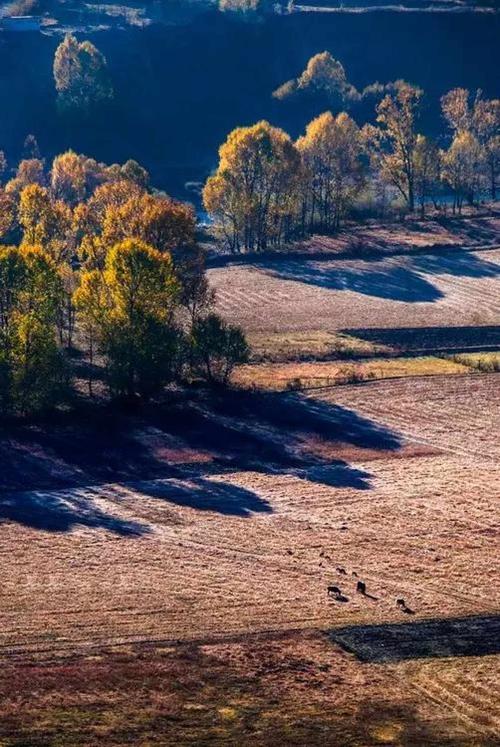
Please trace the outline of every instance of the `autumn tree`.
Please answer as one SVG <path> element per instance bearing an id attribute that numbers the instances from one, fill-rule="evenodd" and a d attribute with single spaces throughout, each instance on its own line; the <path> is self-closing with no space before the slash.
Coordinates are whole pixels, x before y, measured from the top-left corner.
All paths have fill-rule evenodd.
<path id="1" fill-rule="evenodd" d="M 50 187 L 52 196 L 56 199 L 60 199 L 72 206 L 90 197 L 96 188 L 107 179 L 106 167 L 92 159 L 69 150 L 57 156 L 53 161 L 50 173 Z"/>
<path id="2" fill-rule="evenodd" d="M 128 159 L 120 168 L 120 175 L 125 179 L 135 184 L 142 189 L 147 189 L 150 179 L 148 171 L 136 161 L 132 159 Z"/>
<path id="3" fill-rule="evenodd" d="M 485 177 L 489 187 L 491 199 L 496 201 L 497 193 L 497 185 L 500 174 L 500 99 L 486 100 L 480 97 L 476 101 L 474 108 L 473 121 L 473 132 L 481 146 L 483 162 L 485 169 Z"/>
<path id="4" fill-rule="evenodd" d="M 179 290 L 170 254 L 161 252 L 137 239 L 128 239 L 113 247 L 107 255 L 104 270 L 89 270 L 82 275 L 80 288 L 75 292 L 75 303 L 87 328 L 93 330 L 100 351 L 105 358 L 109 386 L 113 395 L 130 399 L 137 396 L 147 399 L 172 379 L 176 371 L 178 334 L 174 324 L 174 316 Z"/>
<path id="5" fill-rule="evenodd" d="M 215 174 L 207 180 L 203 193 L 205 209 L 213 215 L 218 229 L 224 241 L 232 251 L 264 251 L 269 248 L 279 246 L 291 236 L 299 206 L 299 188 L 301 172 L 300 154 L 284 130 L 272 127 L 268 122 L 263 121 L 251 127 L 241 127 L 233 131 L 219 150 L 219 165 Z"/>
<path id="6" fill-rule="evenodd" d="M 470 93 L 467 89 L 461 88 L 456 88 L 451 90 L 441 97 L 441 106 L 443 117 L 455 136 L 459 132 L 471 131 L 472 126 L 473 113 L 470 103 Z"/>
<path id="7" fill-rule="evenodd" d="M 104 55 L 89 41 L 79 42 L 73 34 L 67 34 L 56 50 L 53 68 L 54 77 L 59 103 L 62 109 L 69 110 L 79 110 L 87 113 L 95 106 L 112 98 L 113 92 Z"/>
<path id="8" fill-rule="evenodd" d="M 489 188 L 492 200 L 496 200 L 497 185 L 500 169 L 500 99 L 484 99 L 479 89 L 473 96 L 468 89 L 456 88 L 450 91 L 441 98 L 441 105 L 443 116 L 453 134 L 454 139 L 464 133 L 470 134 L 477 142 L 481 149 L 481 158 L 476 160 L 477 167 L 482 169 L 485 183 Z M 457 147 L 462 150 L 466 140 L 462 138 L 458 143 Z"/>
<path id="9" fill-rule="evenodd" d="M 153 195 L 135 191 L 130 187 L 133 191 L 132 195 L 124 204 L 110 205 L 105 210 L 102 226 L 102 239 L 105 245 L 110 246 L 126 238 L 135 237 L 154 247 L 161 252 L 168 252 L 177 246 L 194 242 L 195 226 L 194 210 L 188 205 L 165 196 Z"/>
<path id="10" fill-rule="evenodd" d="M 415 198 L 419 205 L 422 218 L 425 214 L 425 206 L 429 199 L 433 199 L 436 193 L 440 181 L 441 173 L 440 169 L 441 157 L 439 149 L 433 141 L 419 133 L 416 140 L 414 159 L 415 183 Z"/>
<path id="11" fill-rule="evenodd" d="M 0 242 L 5 241 L 16 230 L 17 224 L 17 203 L 13 196 L 0 187 Z"/>
<path id="12" fill-rule="evenodd" d="M 383 177 L 398 190 L 410 211 L 414 212 L 415 202 L 415 162 L 417 141 L 416 122 L 423 91 L 403 81 L 399 81 L 394 84 L 395 94 L 385 96 L 376 108 L 378 128 L 367 126 L 364 131 L 371 153 L 373 161 Z"/>
<path id="13" fill-rule="evenodd" d="M 454 197 L 453 210 L 457 209 L 461 212 L 464 199 L 472 205 L 480 187 L 482 166 L 482 160 L 484 156 L 481 146 L 476 137 L 469 131 L 464 130 L 459 132 L 454 138 L 450 148 L 442 154 L 443 170 L 443 178 L 453 191 Z"/>
<path id="14" fill-rule="evenodd" d="M 339 228 L 341 219 L 345 216 L 364 183 L 363 146 L 360 130 L 354 121 L 344 112 L 335 117 L 331 112 L 326 112 L 315 119 L 307 126 L 306 134 L 298 140 L 297 146 L 302 156 L 305 177 L 303 183 L 306 187 L 303 192 L 304 208 L 304 218 L 311 231 L 315 225 L 324 230 Z"/>
<path id="15" fill-rule="evenodd" d="M 46 185 L 45 165 L 43 161 L 37 158 L 22 159 L 18 165 L 15 177 L 7 182 L 5 188 L 7 192 L 17 198 L 25 187 L 34 184 L 42 186 Z"/>
<path id="16" fill-rule="evenodd" d="M 61 292 L 61 284 L 57 269 L 50 257 L 37 247 L 0 248 L 0 375 L 4 390 L 0 398 L 0 406 L 4 414 L 18 413 L 23 415 L 38 412 L 56 404 L 63 393 L 66 381 L 64 361 L 56 343 L 56 318 Z"/>
<path id="17" fill-rule="evenodd" d="M 19 220 L 23 233 L 23 245 L 38 245 L 44 248 L 57 264 L 70 258 L 71 252 L 70 235 L 72 223 L 71 209 L 62 200 L 52 200 L 48 189 L 36 184 L 31 184 L 24 188 L 20 195 L 19 214 Z"/>
<path id="18" fill-rule="evenodd" d="M 336 103 L 345 104 L 350 101 L 359 100 L 360 95 L 356 88 L 349 82 L 344 68 L 341 62 L 333 57 L 330 52 L 324 51 L 310 58 L 304 70 L 298 78 L 288 81 L 273 92 L 273 97 L 282 100 L 294 94 L 302 92 L 319 93 L 324 95 L 331 104 Z"/>

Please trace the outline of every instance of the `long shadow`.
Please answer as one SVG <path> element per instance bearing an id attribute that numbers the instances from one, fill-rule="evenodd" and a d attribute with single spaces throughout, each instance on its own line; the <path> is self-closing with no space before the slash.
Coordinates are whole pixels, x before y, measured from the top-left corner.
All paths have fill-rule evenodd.
<path id="1" fill-rule="evenodd" d="M 14 521 L 34 528 L 57 532 L 69 531 L 76 525 L 106 529 L 122 536 L 144 534 L 148 525 L 108 515 L 95 501 L 114 490 L 108 483 L 120 483 L 152 498 L 201 510 L 243 517 L 259 512 L 272 512 L 271 504 L 256 493 L 223 480 L 225 472 L 251 470 L 270 475 L 282 474 L 294 476 L 314 484 L 368 491 L 371 486 L 371 475 L 339 458 L 336 453 L 337 446 L 347 444 L 360 449 L 397 450 L 401 444 L 398 435 L 347 409 L 309 400 L 299 394 L 226 392 L 194 395 L 189 400 L 169 406 L 152 405 L 135 416 L 106 411 L 83 418 L 66 414 L 34 427 L 16 426 L 0 436 L 0 522 Z M 172 443 L 185 459 L 177 462 L 170 456 Z M 153 431 L 155 440 L 153 444 L 142 436 Z M 323 449 L 314 448 L 319 440 Z"/>
<path id="2" fill-rule="evenodd" d="M 475 278 L 496 278 L 500 276 L 500 265 L 479 257 L 468 251 L 453 250 L 449 252 L 445 252 L 438 254 L 424 254 L 412 257 L 412 267 L 422 273 L 435 275 L 445 274 L 456 276 Z"/>
<path id="3" fill-rule="evenodd" d="M 500 615 L 483 616 L 419 621 L 410 623 L 379 625 L 353 626 L 331 630 L 328 634 L 330 638 L 364 662 L 393 662 L 410 659 L 445 657 L 493 655 L 500 653 Z"/>
<path id="4" fill-rule="evenodd" d="M 467 251 L 453 249 L 432 254 L 431 253 L 407 255 L 408 266 L 403 267 L 385 264 L 383 258 L 373 259 L 356 268 L 335 267 L 335 263 L 310 260 L 295 261 L 288 260 L 282 264 L 264 262 L 255 266 L 262 272 L 284 279 L 337 291 L 353 291 L 364 295 L 408 303 L 434 303 L 445 296 L 425 275 L 449 275 L 474 278 L 497 278 L 500 274 L 500 266 L 490 261 L 485 260 Z"/>
<path id="5" fill-rule="evenodd" d="M 407 351 L 418 350 L 442 350 L 457 351 L 471 349 L 500 349 L 500 326 L 488 326 L 434 327 L 400 328 L 379 328 L 343 329 L 342 332 L 357 338 Z"/>
<path id="6" fill-rule="evenodd" d="M 149 532 L 149 527 L 139 522 L 125 520 L 100 510 L 95 503 L 95 498 L 100 497 L 93 488 L 81 487 L 58 492 L 44 491 L 0 494 L 0 526 L 7 521 L 14 522 L 40 530 L 59 533 L 66 532 L 78 526 L 104 529 L 124 537 L 139 536 Z"/>
<path id="7" fill-rule="evenodd" d="M 286 266 L 280 267 L 275 265 L 266 269 L 258 267 L 268 274 L 284 279 L 337 291 L 352 291 L 369 296 L 407 303 L 433 303 L 443 297 L 443 293 L 430 282 L 412 270 L 407 268 L 387 265 L 384 269 L 377 267 L 376 262 L 372 261 L 372 265 L 366 269 L 336 269 L 333 263 L 328 266 L 320 262 L 308 261 L 296 262 L 287 262 Z"/>
<path id="8" fill-rule="evenodd" d="M 300 394 L 234 392 L 229 396 L 214 398 L 210 401 L 212 413 L 230 416 L 250 422 L 256 421 L 279 430 L 288 435 L 313 434 L 335 442 L 348 443 L 361 448 L 375 448 L 387 450 L 395 450 L 401 447 L 401 441 L 398 435 L 386 427 L 360 415 L 351 409 L 317 400 L 309 399 Z"/>
<path id="9" fill-rule="evenodd" d="M 140 482 L 127 485 L 143 495 L 177 505 L 203 511 L 210 511 L 229 516 L 248 517 L 254 513 L 272 513 L 272 508 L 269 502 L 248 489 L 218 480 L 214 481 L 201 477 L 189 477 L 182 481 L 178 480 L 158 481 L 147 483 Z"/>

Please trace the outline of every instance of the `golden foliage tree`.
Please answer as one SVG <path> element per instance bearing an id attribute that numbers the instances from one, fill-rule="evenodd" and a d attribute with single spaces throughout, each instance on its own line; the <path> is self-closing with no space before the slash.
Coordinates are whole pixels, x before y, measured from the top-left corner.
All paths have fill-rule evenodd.
<path id="1" fill-rule="evenodd" d="M 75 295 L 75 303 L 88 332 L 92 335 L 105 358 L 110 389 L 115 396 L 130 398 L 137 396 L 148 398 L 172 378 L 176 369 L 178 333 L 174 325 L 174 314 L 179 293 L 179 286 L 173 270 L 172 260 L 168 253 L 162 253 L 138 239 L 127 239 L 113 247 L 107 255 L 104 270 L 90 270 L 83 273 L 80 286 Z"/>
<path id="2" fill-rule="evenodd" d="M 314 119 L 307 127 L 305 135 L 298 140 L 297 146 L 302 156 L 304 167 L 304 219 L 311 229 L 316 226 L 326 231 L 337 228 L 363 186 L 364 181 L 363 144 L 360 130 L 356 123 L 344 112 L 335 117 L 331 112 L 327 112 Z"/>
<path id="3" fill-rule="evenodd" d="M 464 200 L 472 204 L 480 186 L 482 166 L 484 153 L 478 140 L 470 131 L 465 130 L 457 133 L 449 149 L 442 154 L 443 168 L 443 178 L 453 191 L 454 197 L 453 209 L 457 208 L 460 214 Z"/>
<path id="4" fill-rule="evenodd" d="M 456 88 L 450 91 L 441 98 L 441 105 L 443 116 L 453 133 L 455 138 L 462 133 L 468 133 L 476 139 L 482 151 L 482 158 L 477 161 L 477 166 L 482 167 L 485 184 L 488 184 L 492 200 L 496 199 L 498 177 L 500 172 L 500 99 L 484 99 L 479 89 L 473 97 L 468 89 Z M 462 140 L 462 147 L 466 140 Z"/>
<path id="5" fill-rule="evenodd" d="M 368 126 L 364 128 L 374 161 L 382 176 L 397 189 L 403 198 L 409 210 L 413 212 L 415 205 L 415 158 L 417 139 L 416 122 L 423 93 L 421 89 L 413 86 L 404 81 L 394 83 L 395 93 L 384 97 L 377 107 L 377 120 L 379 128 Z"/>
<path id="6" fill-rule="evenodd" d="M 111 246 L 124 239 L 133 237 L 138 238 L 162 252 L 169 252 L 177 246 L 194 242 L 195 231 L 195 218 L 193 209 L 188 205 L 166 197 L 137 192 L 134 183 L 128 183 L 131 194 L 130 198 L 121 204 L 110 204 L 105 210 L 102 225 L 102 239 L 105 245 Z"/>
<path id="7" fill-rule="evenodd" d="M 15 200 L 12 195 L 0 187 L 0 242 L 5 239 L 13 232 L 17 225 L 17 205 Z"/>
<path id="8" fill-rule="evenodd" d="M 113 92 L 104 55 L 89 41 L 79 42 L 73 34 L 67 34 L 56 50 L 53 68 L 54 79 L 60 106 L 64 109 L 76 109 L 87 113 L 96 105 L 112 98 Z"/>
<path id="9" fill-rule="evenodd" d="M 14 197 L 18 198 L 22 190 L 28 185 L 35 184 L 42 186 L 46 185 L 46 178 L 43 161 L 36 158 L 27 159 L 21 160 L 18 166 L 15 177 L 8 182 L 5 187 L 6 191 Z"/>
<path id="10" fill-rule="evenodd" d="M 19 220 L 23 233 L 23 245 L 40 245 L 47 251 L 57 264 L 69 259 L 71 251 L 71 243 L 70 239 L 72 223 L 72 216 L 70 208 L 62 200 L 52 200 L 48 189 L 35 184 L 31 184 L 24 188 L 20 195 L 19 214 Z"/>
<path id="11" fill-rule="evenodd" d="M 360 95 L 356 88 L 348 81 L 346 73 L 342 63 L 334 58 L 329 51 L 324 51 L 310 58 L 304 70 L 298 78 L 287 81 L 273 92 L 273 97 L 282 100 L 294 94 L 306 91 L 324 94 L 330 103 L 337 102 L 344 103 L 359 100 Z"/>
<path id="12" fill-rule="evenodd" d="M 5 414 L 32 414 L 52 406 L 62 397 L 65 381 L 64 363 L 56 343 L 56 318 L 61 292 L 61 284 L 57 269 L 50 257 L 39 248 L 26 246 L 21 248 L 0 248 L 0 413 Z"/>
<path id="13" fill-rule="evenodd" d="M 271 126 L 268 122 L 263 121 L 251 127 L 238 128 L 231 133 L 219 151 L 220 162 L 216 173 L 208 179 L 203 194 L 205 209 L 214 216 L 218 228 L 225 242 L 232 251 L 261 251 L 277 246 L 290 237 L 298 211 L 301 168 L 300 155 L 288 135 L 282 130 Z"/>

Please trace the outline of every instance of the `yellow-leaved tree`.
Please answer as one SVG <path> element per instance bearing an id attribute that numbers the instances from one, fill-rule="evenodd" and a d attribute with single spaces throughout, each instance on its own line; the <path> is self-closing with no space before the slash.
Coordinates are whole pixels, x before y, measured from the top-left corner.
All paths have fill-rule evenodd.
<path id="1" fill-rule="evenodd" d="M 303 208 L 302 214 L 305 227 L 311 231 L 315 228 L 328 231 L 339 227 L 341 219 L 345 216 L 364 184 L 363 143 L 359 127 L 349 115 L 342 113 L 336 117 L 330 112 L 326 112 L 313 120 L 307 127 L 305 135 L 297 141 L 297 146 L 302 156 L 304 169 Z"/>
<path id="2" fill-rule="evenodd" d="M 416 121 L 418 117 L 423 90 L 404 81 L 398 81 L 393 85 L 394 93 L 384 97 L 376 108 L 379 127 L 365 126 L 364 134 L 371 153 L 373 163 L 387 182 L 393 185 L 403 198 L 409 211 L 413 213 L 415 206 L 415 164 L 417 141 Z"/>
<path id="3" fill-rule="evenodd" d="M 97 105 L 112 98 L 113 94 L 105 57 L 90 41 L 79 42 L 74 35 L 68 33 L 57 48 L 54 59 L 53 72 L 60 108 L 67 110 L 77 110 L 86 114 Z"/>
<path id="4" fill-rule="evenodd" d="M 251 127 L 240 127 L 231 132 L 226 141 L 219 149 L 220 162 L 216 173 L 208 179 L 203 192 L 204 207 L 213 217 L 222 239 L 231 251 L 262 251 L 279 246 L 291 236 L 299 209 L 301 166 L 300 154 L 288 135 L 282 130 L 274 127 L 264 120 Z"/>
<path id="5" fill-rule="evenodd" d="M 173 268 L 171 257 L 138 239 L 126 239 L 113 247 L 107 254 L 103 271 L 96 269 L 84 271 L 80 286 L 75 294 L 74 301 L 87 334 L 87 342 L 98 349 L 105 359 L 109 389 L 114 396 L 131 399 L 137 396 L 147 399 L 157 392 L 174 377 L 177 368 L 179 336 L 175 323 L 175 311 L 180 290 Z"/>
<path id="6" fill-rule="evenodd" d="M 55 405 L 64 394 L 66 381 L 64 361 L 56 342 L 56 321 L 62 290 L 60 277 L 52 259 L 38 247 L 23 246 L 0 248 L 0 414 L 33 414 Z"/>

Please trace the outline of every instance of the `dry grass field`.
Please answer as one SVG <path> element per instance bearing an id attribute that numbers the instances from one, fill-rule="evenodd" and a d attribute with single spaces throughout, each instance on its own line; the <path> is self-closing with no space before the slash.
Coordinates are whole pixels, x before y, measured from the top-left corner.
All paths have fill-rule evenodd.
<path id="1" fill-rule="evenodd" d="M 309 394 L 240 394 L 157 409 L 143 416 L 117 416 L 104 431 L 98 419 L 76 433 L 64 418 L 45 427 L 20 427 L 1 443 L 0 556 L 4 573 L 0 587 L 1 745 L 56 745 L 212 743 L 225 740 L 232 744 L 496 744 L 500 735 L 498 652 L 499 385 L 496 374 L 376 382 Z M 453 619 L 450 629 L 436 631 L 421 621 Z M 326 597 L 329 583 L 342 588 L 341 602 Z M 355 592 L 358 578 L 367 582 L 367 596 Z M 395 605 L 403 596 L 409 612 Z M 18 695 L 9 683 L 22 681 Z"/>
<path id="2" fill-rule="evenodd" d="M 380 329 L 401 330 L 399 336 L 392 334 L 392 343 L 404 347 L 407 335 L 403 332 L 431 328 L 434 335 L 442 333 L 437 345 L 447 347 L 447 328 L 498 327 L 500 319 L 500 297 L 498 291 L 498 280 L 500 272 L 500 250 L 470 252 L 454 249 L 445 252 L 364 260 L 282 258 L 210 269 L 209 277 L 217 292 L 217 308 L 227 318 L 242 325 L 261 348 L 273 349 L 275 343 L 282 346 L 284 336 L 301 334 L 303 340 L 312 337 L 314 354 L 318 336 L 348 330 L 353 337 L 363 336 L 367 331 Z M 306 342 L 301 347 L 303 353 L 309 352 Z M 424 346 L 425 340 L 417 343 Z"/>
<path id="3" fill-rule="evenodd" d="M 109 747 L 165 745 L 311 746 L 492 747 L 500 743 L 500 608 L 498 561 L 500 502 L 500 375 L 483 372 L 497 362 L 500 345 L 500 250 L 452 251 L 354 260 L 285 257 L 210 269 L 219 309 L 230 321 L 244 325 L 253 348 L 252 362 L 234 373 L 239 387 L 227 392 L 193 389 L 130 413 L 102 405 L 0 430 L 0 747 Z M 380 380 L 300 391 L 282 391 L 296 378 L 310 385 L 340 382 L 349 368 Z M 332 584 L 340 589 L 337 599 L 326 592 Z M 357 591 L 358 580 L 366 583 L 366 595 Z"/>

